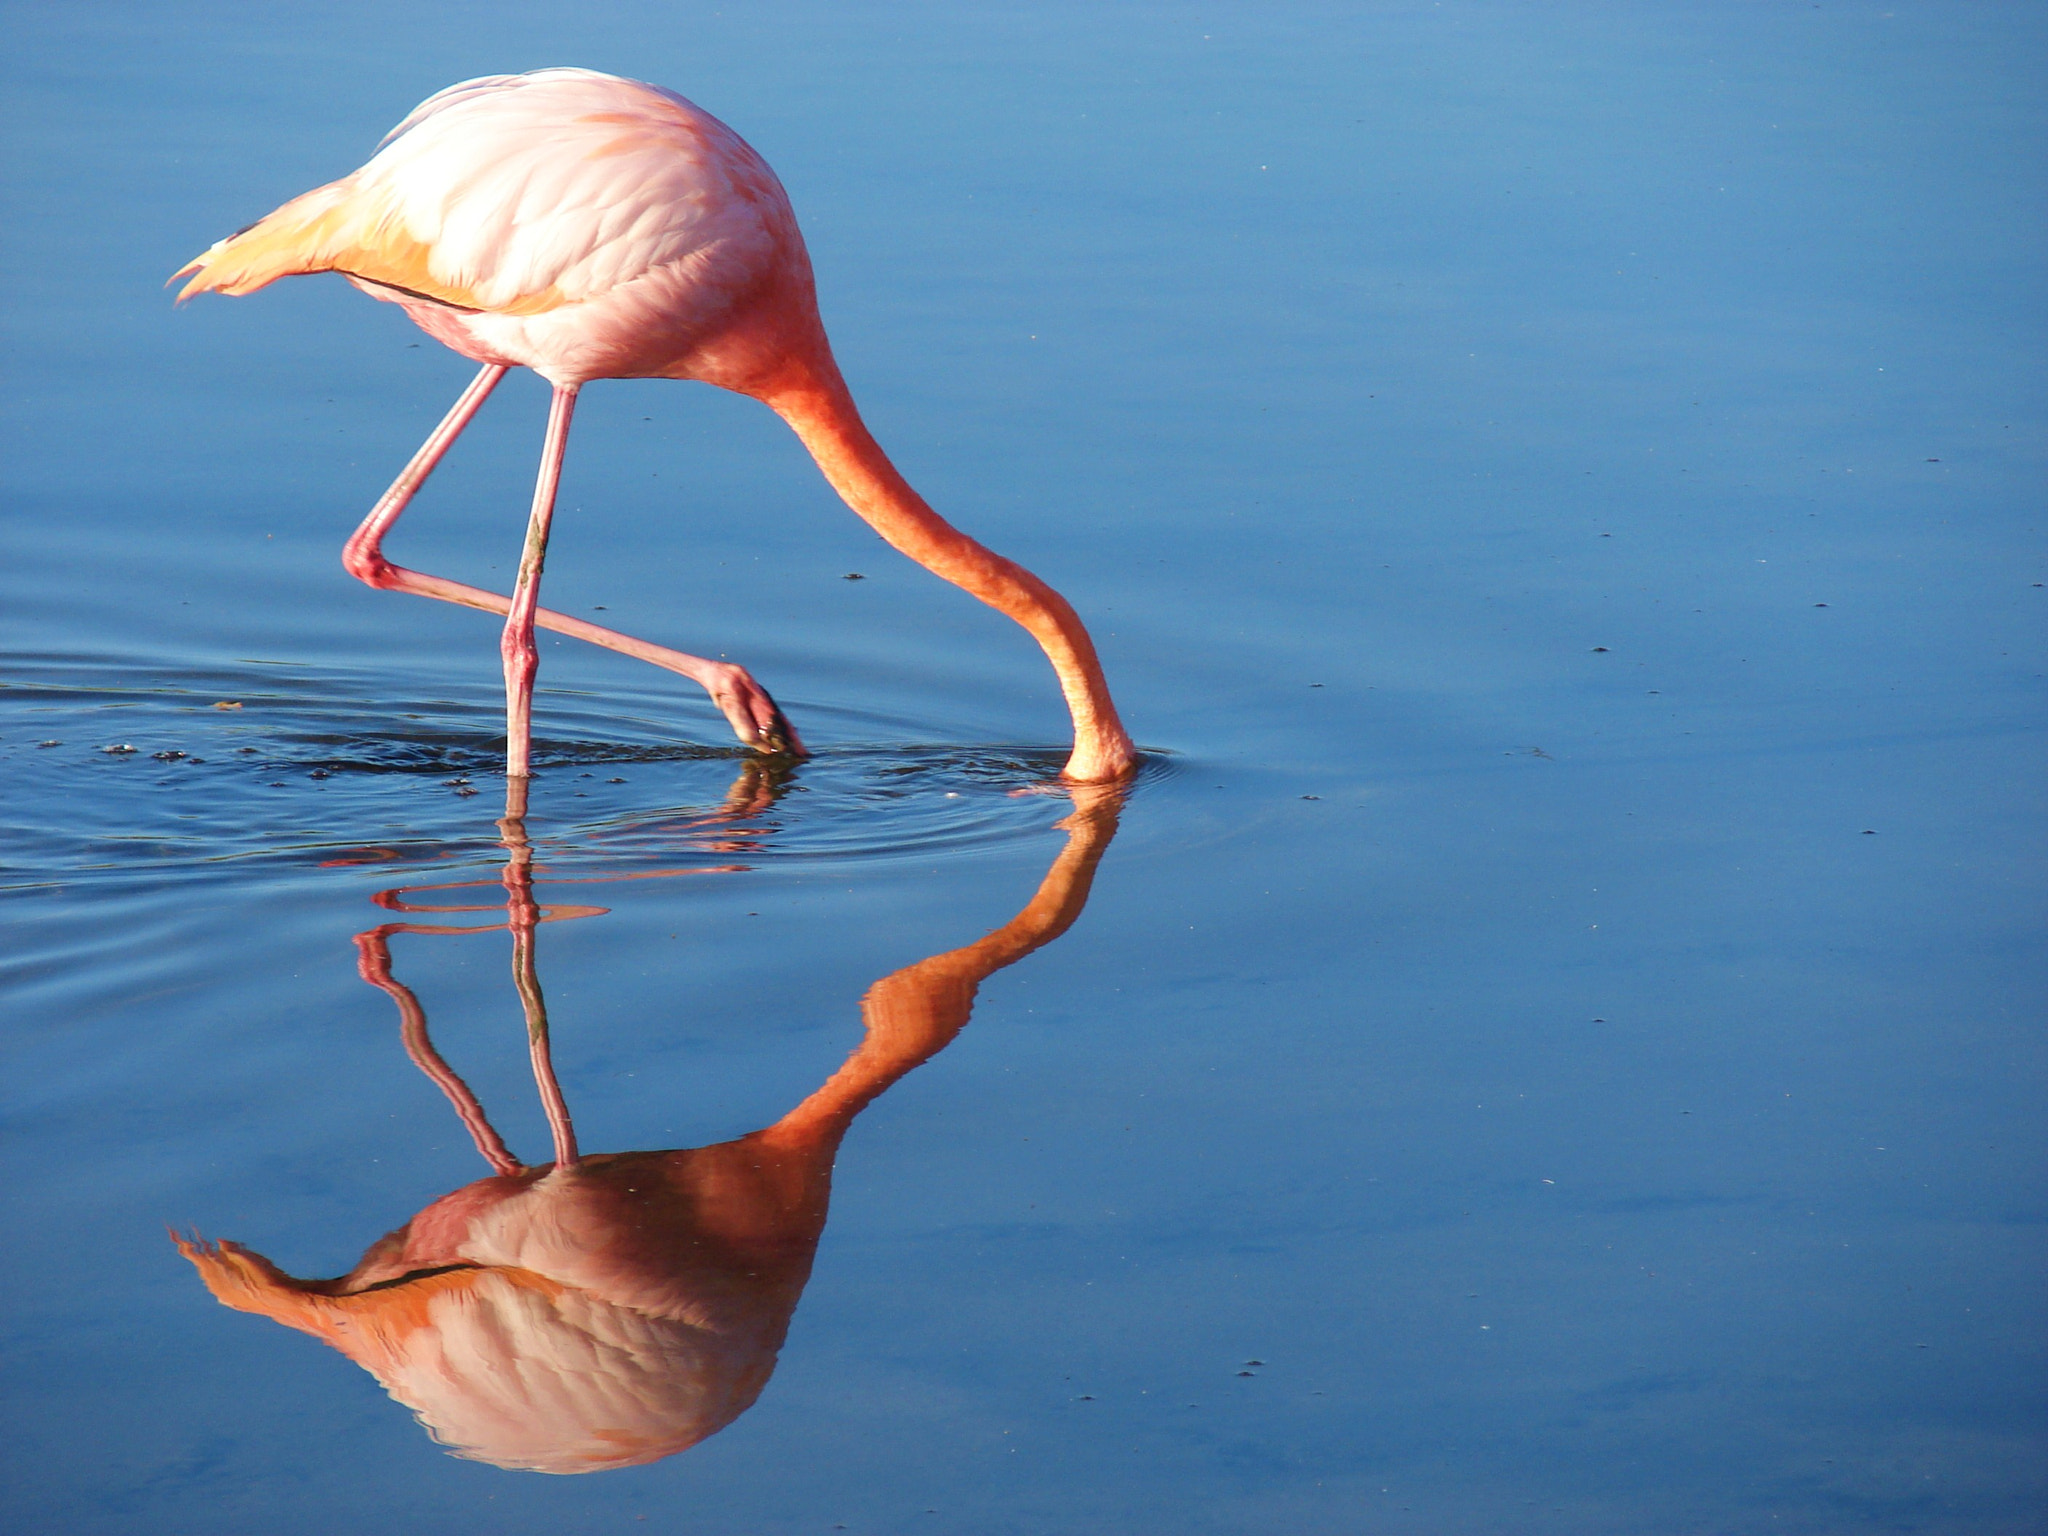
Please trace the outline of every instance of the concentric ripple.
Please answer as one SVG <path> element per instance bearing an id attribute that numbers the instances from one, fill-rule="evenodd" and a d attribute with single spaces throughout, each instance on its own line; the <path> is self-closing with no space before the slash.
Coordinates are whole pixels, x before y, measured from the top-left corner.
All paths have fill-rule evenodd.
<path id="1" fill-rule="evenodd" d="M 271 664 L 148 669 L 102 658 L 14 657 L 0 692 L 0 889 L 244 873 L 256 868 L 433 862 L 438 868 L 502 859 L 502 718 L 496 697 L 406 692 L 407 680 Z M 670 723 L 640 718 L 595 695 L 543 691 L 528 825 L 538 853 L 560 870 L 698 862 L 761 867 L 769 861 L 931 859 L 1036 834 L 1065 814 L 1061 749 L 1005 746 L 938 747 L 901 741 L 843 740 L 870 724 L 880 736 L 905 734 L 903 722 L 865 722 L 811 706 L 802 715 L 820 749 L 805 761 L 765 760 L 735 744 L 675 741 Z"/>

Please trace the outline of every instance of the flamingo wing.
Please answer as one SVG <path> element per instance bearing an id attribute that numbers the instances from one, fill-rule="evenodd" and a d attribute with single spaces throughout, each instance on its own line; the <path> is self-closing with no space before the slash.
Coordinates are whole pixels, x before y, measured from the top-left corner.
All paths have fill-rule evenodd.
<path id="1" fill-rule="evenodd" d="M 402 122 L 361 170 L 295 199 L 187 264 L 181 299 L 206 291 L 245 295 L 287 275 L 335 270 L 377 287 L 462 310 L 534 316 L 609 293 L 655 270 L 694 266 L 745 269 L 766 252 L 788 203 L 771 171 L 735 134 L 682 98 L 656 87 L 584 70 L 557 69 L 467 81 L 432 96 Z"/>

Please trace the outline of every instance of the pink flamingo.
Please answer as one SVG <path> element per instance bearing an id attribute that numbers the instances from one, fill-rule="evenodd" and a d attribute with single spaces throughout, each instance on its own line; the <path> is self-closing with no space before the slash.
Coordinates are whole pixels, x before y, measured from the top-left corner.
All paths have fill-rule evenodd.
<path id="1" fill-rule="evenodd" d="M 532 953 L 536 924 L 603 913 L 603 908 L 536 903 L 531 849 L 517 817 L 506 817 L 505 923 L 488 928 L 392 921 L 357 936 L 360 974 L 397 1003 L 406 1051 L 450 1099 L 494 1173 L 441 1198 L 373 1245 L 344 1277 L 299 1279 L 244 1245 L 172 1234 L 219 1302 L 319 1337 L 370 1371 L 455 1454 L 511 1468 L 572 1474 L 645 1463 L 682 1451 L 739 1417 L 765 1389 L 807 1280 L 827 1218 L 834 1162 L 842 1140 L 864 1106 L 951 1042 L 969 1021 L 980 982 L 1061 936 L 1083 911 L 1097 866 L 1117 829 L 1121 786 L 1076 786 L 1064 844 L 1030 901 L 1011 920 L 972 944 L 917 962 L 873 983 L 862 1000 L 863 1040 L 828 1080 L 772 1125 L 731 1142 L 690 1149 L 581 1154 L 548 1053 L 548 1023 Z M 555 1141 L 551 1164 L 522 1165 L 491 1126 L 474 1094 L 431 1044 L 422 1003 L 391 971 L 390 935 L 479 933 L 509 927 L 535 1073 Z M 419 904 L 418 888 L 383 893 L 379 904 L 407 913 L 462 913 L 488 908 Z M 739 815 L 766 798 L 743 777 L 727 807 Z"/>
<path id="2" fill-rule="evenodd" d="M 676 670 L 704 686 L 744 742 L 768 752 L 803 750 L 771 696 L 741 667 L 673 651 L 538 606 L 538 590 L 559 474 L 577 393 L 592 378 L 696 379 L 763 400 L 792 426 L 839 495 L 893 547 L 1022 624 L 1051 659 L 1073 717 L 1075 743 L 1064 776 L 1079 783 L 1116 781 L 1136 762 L 1088 633 L 1067 601 L 1037 577 L 951 527 L 911 489 L 867 431 L 836 365 L 818 314 L 811 265 L 784 189 L 761 157 L 728 127 L 671 91 L 595 72 L 566 68 L 464 81 L 429 98 L 394 130 L 361 170 L 297 198 L 188 263 L 182 299 L 203 291 L 243 295 L 286 276 L 335 270 L 375 298 L 399 304 L 429 334 L 483 368 L 344 548 L 344 566 L 364 582 L 503 614 L 509 776 L 529 775 L 535 624 Z M 555 388 L 526 542 L 511 598 L 394 565 L 380 550 L 385 534 L 509 367 L 530 366 Z"/>

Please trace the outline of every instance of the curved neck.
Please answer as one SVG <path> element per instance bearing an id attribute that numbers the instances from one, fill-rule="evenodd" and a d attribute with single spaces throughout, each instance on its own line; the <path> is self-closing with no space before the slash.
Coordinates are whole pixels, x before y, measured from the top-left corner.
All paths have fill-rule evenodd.
<path id="1" fill-rule="evenodd" d="M 1063 935 L 1087 905 L 1095 872 L 1116 831 L 1125 790 L 1124 786 L 1077 786 L 1071 791 L 1075 810 L 1058 824 L 1069 836 L 1031 900 L 1012 919 L 977 942 L 908 966 L 873 983 L 862 999 L 864 1039 L 829 1080 L 760 1136 L 773 1145 L 828 1143 L 834 1146 L 867 1104 L 950 1043 L 968 1023 L 981 982 Z"/>
<path id="2" fill-rule="evenodd" d="M 1056 591 L 1023 567 L 991 551 L 947 523 L 905 481 L 870 434 L 828 353 L 786 372 L 758 395 L 790 424 L 841 497 L 895 549 L 1018 622 L 1035 638 L 1053 665 L 1072 716 L 1076 740 L 1063 776 L 1077 782 L 1109 782 L 1125 776 L 1136 763 L 1136 751 L 1118 716 L 1091 639 L 1072 607 Z"/>

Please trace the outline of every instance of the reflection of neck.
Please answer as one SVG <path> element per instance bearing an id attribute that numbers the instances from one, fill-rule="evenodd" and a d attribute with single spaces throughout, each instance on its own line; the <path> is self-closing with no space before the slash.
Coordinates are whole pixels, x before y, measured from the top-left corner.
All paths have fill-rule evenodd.
<path id="1" fill-rule="evenodd" d="M 974 944 L 926 959 L 875 982 L 862 999 L 866 1038 L 831 1078 L 765 1134 L 790 1141 L 816 1137 L 836 1142 L 859 1111 L 891 1085 L 950 1043 L 969 1019 L 980 982 L 1066 932 L 1085 906 L 1099 861 L 1115 833 L 1123 793 L 1116 788 L 1074 787 L 1075 810 L 1062 824 L 1069 838 L 1030 902 L 1007 923 Z"/>

